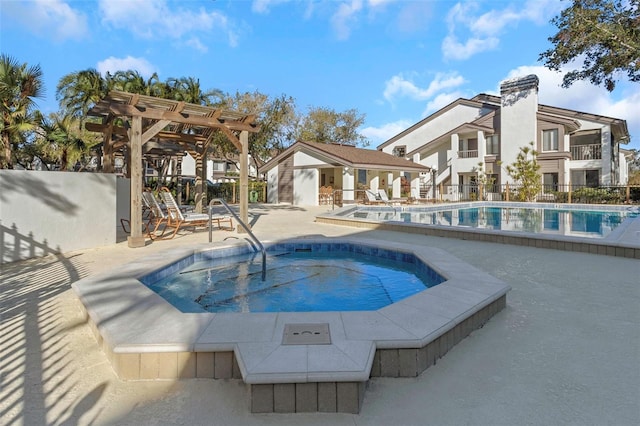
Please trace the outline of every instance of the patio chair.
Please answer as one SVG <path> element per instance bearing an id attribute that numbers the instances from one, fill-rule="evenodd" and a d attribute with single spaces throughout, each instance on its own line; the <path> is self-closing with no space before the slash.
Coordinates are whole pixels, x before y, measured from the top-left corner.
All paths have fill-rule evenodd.
<path id="1" fill-rule="evenodd" d="M 384 203 L 388 205 L 399 204 L 406 204 L 408 200 L 402 199 L 389 199 L 386 190 L 382 189 L 378 189 L 378 193 L 379 199 L 383 201 Z"/>
<path id="2" fill-rule="evenodd" d="M 149 238 L 154 239 L 154 235 L 160 224 L 164 222 L 167 218 L 157 201 L 154 195 L 147 189 L 145 189 L 142 194 L 142 200 L 143 204 L 142 206 L 143 232 L 148 232 Z M 128 234 L 131 232 L 130 229 L 131 224 L 129 219 L 122 218 L 120 221 L 123 231 Z M 155 224 L 153 231 L 151 231 L 151 227 Z"/>
<path id="3" fill-rule="evenodd" d="M 148 222 L 146 226 L 149 238 L 153 240 L 154 239 L 160 237 L 164 234 L 164 230 L 159 236 L 156 233 L 160 226 L 168 221 L 168 215 L 165 213 L 154 194 L 150 190 L 145 190 L 142 194 L 143 205 L 150 214 Z M 153 231 L 151 228 L 153 225 Z"/>
<path id="4" fill-rule="evenodd" d="M 160 195 L 167 209 L 167 221 L 165 225 L 165 230 L 170 227 L 174 230 L 172 234 L 164 238 L 169 239 L 173 238 L 181 227 L 189 226 L 198 227 L 206 227 L 211 226 L 215 223 L 222 230 L 222 223 L 228 223 L 228 230 L 234 230 L 232 216 L 222 215 L 218 215 L 212 216 L 210 222 L 208 214 L 190 213 L 183 213 L 177 204 L 172 194 L 168 188 L 164 187 L 160 190 Z"/>
<path id="5" fill-rule="evenodd" d="M 365 204 L 369 204 L 373 205 L 378 204 L 383 204 L 384 202 L 374 193 L 370 190 L 365 190 L 366 200 L 365 199 Z"/>

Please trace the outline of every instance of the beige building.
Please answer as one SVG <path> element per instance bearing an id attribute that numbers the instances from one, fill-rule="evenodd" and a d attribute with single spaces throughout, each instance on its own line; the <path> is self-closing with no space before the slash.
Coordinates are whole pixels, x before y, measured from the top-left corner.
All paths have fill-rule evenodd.
<path id="1" fill-rule="evenodd" d="M 424 119 L 380 145 L 378 150 L 409 159 L 433 169 L 437 186 L 442 183 L 451 196 L 466 185 L 473 185 L 477 179 L 480 166 L 495 184 L 506 184 L 510 179 L 504 166 L 514 162 L 521 148 L 533 141 L 545 188 L 552 190 L 570 183 L 576 186 L 623 185 L 627 180 L 627 161 L 619 146 L 630 142 L 626 120 L 538 104 L 538 78 L 534 74 L 523 77 L 502 82 L 500 96 L 480 94 L 470 99 L 459 99 Z M 420 181 L 412 180 L 412 187 L 429 187 L 433 184 L 432 175 L 427 175 Z"/>

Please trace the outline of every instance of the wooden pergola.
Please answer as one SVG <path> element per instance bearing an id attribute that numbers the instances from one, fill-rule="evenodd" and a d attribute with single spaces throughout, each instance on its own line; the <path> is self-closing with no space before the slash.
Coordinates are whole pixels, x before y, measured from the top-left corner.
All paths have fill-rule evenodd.
<path id="1" fill-rule="evenodd" d="M 211 107 L 113 90 L 88 112 L 89 116 L 101 118 L 101 123 L 86 123 L 86 130 L 103 133 L 103 171 L 114 172 L 114 154 L 126 148 L 127 164 L 130 168 L 131 202 L 131 233 L 128 239 L 128 247 L 140 247 L 145 245 L 142 223 L 143 146 L 147 144 L 155 150 L 175 150 L 176 144 L 196 159 L 196 211 L 203 211 L 203 183 L 206 179 L 206 155 L 211 142 L 217 131 L 221 131 L 238 150 L 240 159 L 240 218 L 248 224 L 248 133 L 260 131 L 255 122 L 255 116 Z"/>

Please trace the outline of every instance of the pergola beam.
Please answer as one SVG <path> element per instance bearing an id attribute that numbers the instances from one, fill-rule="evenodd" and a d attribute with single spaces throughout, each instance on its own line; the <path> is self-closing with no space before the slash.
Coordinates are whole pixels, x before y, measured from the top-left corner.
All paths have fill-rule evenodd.
<path id="1" fill-rule="evenodd" d="M 241 131 L 243 130 L 255 132 L 256 128 L 254 125 L 235 120 L 228 121 L 220 118 L 197 115 L 193 115 L 185 113 L 158 109 L 144 108 L 140 109 L 134 105 L 116 104 L 110 104 L 108 108 L 109 112 L 117 116 L 139 116 L 146 119 L 157 120 L 168 120 L 172 122 L 189 125 L 213 128 L 224 128 Z"/>

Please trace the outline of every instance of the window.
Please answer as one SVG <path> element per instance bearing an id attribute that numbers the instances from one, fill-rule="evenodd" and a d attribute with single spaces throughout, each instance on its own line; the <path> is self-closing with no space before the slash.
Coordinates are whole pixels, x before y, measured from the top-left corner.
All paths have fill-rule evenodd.
<path id="1" fill-rule="evenodd" d="M 543 187 L 545 192 L 550 192 L 559 190 L 558 189 L 558 173 L 544 173 L 543 176 Z"/>
<path id="2" fill-rule="evenodd" d="M 498 155 L 499 153 L 499 136 L 497 135 L 491 135 L 486 137 L 486 154 L 489 155 Z"/>
<path id="3" fill-rule="evenodd" d="M 571 170 L 571 182 L 574 188 L 586 186 L 591 187 L 595 187 L 599 186 L 599 177 L 600 173 L 598 169 L 593 169 L 591 170 Z"/>
<path id="4" fill-rule="evenodd" d="M 226 162 L 214 161 L 213 164 L 213 171 L 216 172 L 226 172 Z"/>
<path id="5" fill-rule="evenodd" d="M 550 130 L 543 130 L 543 151 L 558 151 L 558 129 L 552 129 Z"/>
<path id="6" fill-rule="evenodd" d="M 406 146 L 398 146 L 393 148 L 393 155 L 399 157 L 405 157 L 406 155 Z"/>

